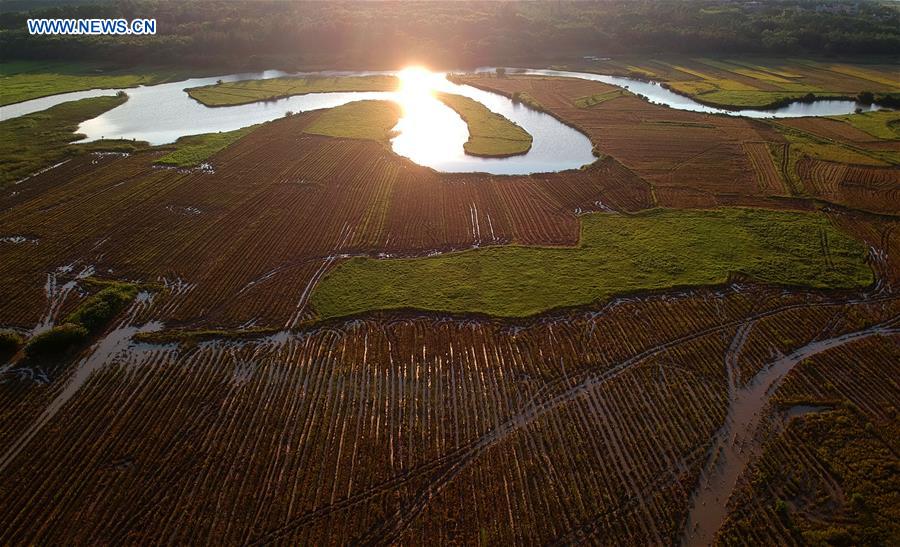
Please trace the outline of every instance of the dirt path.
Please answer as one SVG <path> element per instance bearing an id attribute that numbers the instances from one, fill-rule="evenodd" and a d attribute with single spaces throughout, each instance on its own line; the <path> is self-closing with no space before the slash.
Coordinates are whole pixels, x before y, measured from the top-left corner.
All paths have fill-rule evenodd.
<path id="1" fill-rule="evenodd" d="M 886 322 L 864 329 L 822 340 L 814 341 L 767 365 L 743 387 L 737 388 L 731 380 L 733 368 L 746 337 L 749 326 L 739 328 L 725 359 L 729 378 L 729 407 L 725 422 L 715 438 L 715 443 L 695 490 L 682 540 L 684 546 L 703 546 L 712 544 L 718 531 L 727 515 L 727 503 L 741 474 L 753 459 L 759 455 L 761 447 L 754 437 L 768 402 L 782 380 L 798 363 L 819 353 L 872 336 L 888 336 L 900 334 L 900 329 L 896 326 L 900 320 L 900 315 Z"/>

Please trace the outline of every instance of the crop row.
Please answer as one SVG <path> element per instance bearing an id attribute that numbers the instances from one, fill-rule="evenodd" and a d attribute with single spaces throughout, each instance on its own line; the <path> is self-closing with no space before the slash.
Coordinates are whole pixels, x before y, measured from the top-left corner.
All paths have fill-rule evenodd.
<path id="1" fill-rule="evenodd" d="M 583 97 L 612 92 L 618 88 L 597 82 L 560 78 L 550 78 L 465 76 L 464 82 L 508 95 L 525 92 L 537 99 L 545 110 L 588 135 L 600 154 L 611 156 L 636 175 L 653 186 L 657 204 L 673 207 L 711 207 L 728 198 L 747 205 L 752 197 L 785 194 L 777 176 L 773 177 L 770 161 L 762 155 L 764 143 L 781 143 L 784 139 L 767 124 L 752 119 L 708 115 L 662 107 L 628 94 L 586 107 Z"/>
<path id="2" fill-rule="evenodd" d="M 897 211 L 900 206 L 900 170 L 893 168 L 872 167 L 824 161 L 805 157 L 797 162 L 797 173 L 806 188 L 810 189 L 817 195 L 830 201 L 841 203 L 868 211 L 892 213 Z"/>
<path id="3" fill-rule="evenodd" d="M 739 540 L 762 544 L 861 543 L 889 543 L 897 535 L 896 468 L 898 402 L 900 389 L 895 380 L 900 353 L 895 338 L 874 337 L 810 359 L 789 376 L 778 392 L 769 426 L 770 437 L 759 460 L 742 479 L 730 504 L 730 515 L 720 533 L 720 540 L 727 542 Z"/>
<path id="4" fill-rule="evenodd" d="M 886 311 L 877 306 L 843 303 L 811 294 L 788 297 L 774 290 L 735 286 L 725 289 L 617 299 L 603 308 L 519 323 L 425 317 L 376 317 L 249 341 L 214 340 L 191 346 L 132 344 L 126 352 L 112 354 L 2 473 L 0 543 L 145 541 L 164 536 L 178 542 L 338 543 L 360 541 L 562 542 L 590 539 L 628 543 L 671 543 L 679 536 L 689 498 L 712 437 L 726 416 L 724 355 L 738 326 L 784 316 L 795 320 L 824 307 L 871 319 Z M 25 424 L 5 413 L 0 438 L 18 439 Z"/>

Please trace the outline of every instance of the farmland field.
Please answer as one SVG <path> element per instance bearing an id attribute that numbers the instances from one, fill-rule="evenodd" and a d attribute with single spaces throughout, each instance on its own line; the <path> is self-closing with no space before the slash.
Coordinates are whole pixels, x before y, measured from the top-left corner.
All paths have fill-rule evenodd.
<path id="1" fill-rule="evenodd" d="M 893 96 L 900 87 L 900 76 L 892 63 L 873 63 L 862 66 L 833 62 L 792 59 L 716 59 L 699 57 L 688 59 L 610 59 L 589 67 L 602 73 L 628 75 L 663 82 L 672 90 L 712 105 L 736 108 L 751 107 L 764 108 L 802 98 L 809 93 L 820 98 L 854 97 L 862 92 L 870 92 L 875 96 Z"/>
<path id="2" fill-rule="evenodd" d="M 436 96 L 455 127 L 468 128 L 465 152 L 490 166 L 560 151 L 540 130 L 560 125 L 585 140 L 591 162 L 576 168 L 535 170 L 517 175 L 441 171 L 396 154 L 391 146 L 402 120 L 416 122 L 398 76 L 299 77 L 229 81 L 178 92 L 197 109 L 220 116 L 296 94 L 373 91 L 392 94 L 329 108 L 284 112 L 228 132 L 188 132 L 166 144 L 103 139 L 77 143 L 78 125 L 130 102 L 125 94 L 70 101 L 0 123 L 0 544 L 571 544 L 636 545 L 777 544 L 893 544 L 900 538 L 897 459 L 900 388 L 900 152 L 895 110 L 822 117 L 755 118 L 708 114 L 654 104 L 623 88 L 593 80 L 491 71 L 453 74 L 453 81 L 508 106 L 505 116 L 470 96 Z M 846 62 L 628 58 L 606 60 L 612 74 L 640 73 L 715 103 L 760 105 L 799 94 L 899 93 L 893 65 Z M 39 96 L 42 78 L 17 84 Z"/>

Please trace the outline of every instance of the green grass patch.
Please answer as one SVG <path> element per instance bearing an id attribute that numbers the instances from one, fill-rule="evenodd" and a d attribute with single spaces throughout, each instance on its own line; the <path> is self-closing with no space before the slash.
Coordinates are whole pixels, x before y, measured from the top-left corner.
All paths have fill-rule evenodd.
<path id="1" fill-rule="evenodd" d="M 579 108 L 589 108 L 621 96 L 626 92 L 622 90 L 617 89 L 579 98 L 575 100 L 575 106 Z"/>
<path id="2" fill-rule="evenodd" d="M 131 153 L 148 148 L 150 145 L 146 141 L 142 141 L 119 139 L 103 139 L 84 143 L 73 143 L 70 147 L 83 152 L 108 152 Z"/>
<path id="3" fill-rule="evenodd" d="M 137 287 L 131 284 L 119 283 L 107 287 L 88 298 L 73 312 L 65 319 L 64 323 L 81 325 L 91 333 L 95 333 L 101 330 L 133 300 L 137 293 Z"/>
<path id="4" fill-rule="evenodd" d="M 900 139 L 900 111 L 894 111 L 883 110 L 879 111 L 832 117 L 832 119 L 844 122 L 879 139 L 890 140 L 895 140 Z"/>
<path id="5" fill-rule="evenodd" d="M 511 94 L 510 98 L 514 103 L 523 104 L 534 110 L 541 112 L 546 111 L 542 103 L 529 93 L 524 91 L 516 91 Z"/>
<path id="6" fill-rule="evenodd" d="M 17 352 L 24 342 L 23 337 L 15 331 L 7 330 L 0 330 L 0 362 Z"/>
<path id="7" fill-rule="evenodd" d="M 439 92 L 436 97 L 459 114 L 466 123 L 469 131 L 469 139 L 464 145 L 465 152 L 471 155 L 489 157 L 505 157 L 527 153 L 532 144 L 532 136 L 518 125 L 503 116 L 493 112 L 479 102 L 467 97 L 454 94 Z"/>
<path id="8" fill-rule="evenodd" d="M 582 305 L 623 293 L 680 286 L 720 284 L 736 272 L 763 282 L 821 288 L 857 288 L 871 285 L 874 276 L 865 262 L 865 247 L 836 230 L 822 214 L 749 209 L 723 209 L 704 211 L 682 210 L 652 210 L 635 215 L 593 214 L 582 217 L 581 242 L 576 248 L 557 248 L 512 246 L 485 248 L 433 257 L 409 259 L 385 259 L 355 258 L 343 263 L 320 282 L 310 300 L 321 317 L 329 318 L 373 310 L 409 308 L 450 312 L 476 312 L 499 316 L 527 316 L 558 307 Z"/>
<path id="9" fill-rule="evenodd" d="M 89 331 L 83 326 L 70 323 L 64 323 L 39 334 L 30 339 L 25 347 L 25 356 L 30 359 L 40 359 L 59 355 L 85 343 L 89 336 Z"/>
<path id="10" fill-rule="evenodd" d="M 334 137 L 366 139 L 384 142 L 394 136 L 393 129 L 396 125 L 401 114 L 401 107 L 392 101 L 372 100 L 353 102 L 323 111 L 317 119 L 311 123 L 303 131 L 307 133 Z"/>
<path id="11" fill-rule="evenodd" d="M 186 76 L 185 72 L 169 69 L 112 69 L 95 64 L 81 63 L 42 62 L 18 61 L 12 62 L 0 63 L 0 106 L 62 93 L 101 88 L 123 88 L 162 83 Z"/>
<path id="12" fill-rule="evenodd" d="M 228 106 L 282 98 L 311 93 L 336 92 L 394 91 L 398 88 L 399 80 L 394 76 L 315 77 L 292 77 L 261 80 L 247 80 L 217 84 L 187 89 L 188 95 L 207 106 Z"/>
<path id="13" fill-rule="evenodd" d="M 215 154 L 248 134 L 262 125 L 257 124 L 232 131 L 187 136 L 179 138 L 173 145 L 175 150 L 157 160 L 155 163 L 180 167 L 193 167 L 199 165 Z"/>
<path id="14" fill-rule="evenodd" d="M 6 184 L 25 177 L 37 171 L 85 151 L 86 150 L 66 145 L 80 137 L 74 133 L 81 122 L 95 117 L 125 102 L 128 96 L 123 96 L 97 97 L 63 103 L 42 111 L 0 122 L 0 189 Z"/>
<path id="15" fill-rule="evenodd" d="M 785 105 L 793 101 L 802 100 L 806 98 L 809 92 L 804 90 L 800 91 L 761 91 L 723 90 L 716 88 L 714 83 L 706 82 L 677 82 L 670 85 L 672 89 L 710 105 L 725 108 L 754 108 L 758 109 L 775 108 Z M 816 99 L 839 98 L 845 98 L 847 93 L 828 93 L 818 92 L 814 94 Z"/>

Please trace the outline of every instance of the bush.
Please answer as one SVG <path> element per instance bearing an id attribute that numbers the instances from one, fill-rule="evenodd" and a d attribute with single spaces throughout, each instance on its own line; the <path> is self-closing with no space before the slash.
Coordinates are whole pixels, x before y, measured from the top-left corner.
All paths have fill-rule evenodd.
<path id="1" fill-rule="evenodd" d="M 867 506 L 865 498 L 861 493 L 856 492 L 851 495 L 850 500 L 851 505 L 855 510 L 860 511 L 865 510 L 866 506 Z"/>
<path id="2" fill-rule="evenodd" d="M 90 333 L 95 333 L 103 329 L 111 319 L 115 317 L 136 295 L 137 289 L 130 285 L 122 284 L 108 287 L 91 296 L 66 318 L 65 323 L 69 323 L 82 326 Z"/>
<path id="3" fill-rule="evenodd" d="M 890 108 L 896 108 L 900 107 L 900 95 L 890 94 L 884 94 L 876 97 L 874 101 L 878 105 Z"/>
<path id="4" fill-rule="evenodd" d="M 504 78 L 506 75 L 506 69 L 502 67 L 497 67 L 495 73 L 496 71 L 496 76 L 499 78 Z"/>
<path id="5" fill-rule="evenodd" d="M 23 343 L 23 338 L 17 332 L 6 330 L 0 330 L 0 356 L 5 356 L 14 354 Z"/>
<path id="6" fill-rule="evenodd" d="M 778 517 L 784 525 L 791 529 L 792 525 L 790 518 L 789 507 L 786 501 L 781 499 L 777 499 L 774 506 L 774 510 Z"/>
<path id="7" fill-rule="evenodd" d="M 75 346 L 82 343 L 87 339 L 89 332 L 85 327 L 75 324 L 67 323 L 55 327 L 32 338 L 25 347 L 25 352 L 28 357 L 44 357 L 63 353 Z"/>
<path id="8" fill-rule="evenodd" d="M 858 94 L 856 99 L 858 103 L 865 104 L 872 104 L 875 99 L 874 94 L 870 91 L 863 91 Z"/>
<path id="9" fill-rule="evenodd" d="M 90 335 L 100 331 L 137 295 L 137 287 L 123 283 L 116 283 L 103 289 L 87 299 L 72 313 L 68 316 L 62 324 L 32 338 L 24 348 L 27 358 L 47 357 L 61 354 L 88 341 Z"/>

